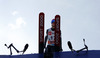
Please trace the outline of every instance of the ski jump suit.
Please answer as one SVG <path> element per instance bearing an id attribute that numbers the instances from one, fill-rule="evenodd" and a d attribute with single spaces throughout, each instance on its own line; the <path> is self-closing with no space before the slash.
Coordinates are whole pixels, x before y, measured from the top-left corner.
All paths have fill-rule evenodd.
<path id="1" fill-rule="evenodd" d="M 59 46 L 55 46 L 54 41 L 54 36 L 55 32 L 54 29 L 50 28 L 51 29 L 47 29 L 46 34 L 47 34 L 45 38 L 44 46 L 46 47 L 46 43 L 48 40 L 48 44 L 46 50 L 45 48 L 45 53 L 52 52 L 57 52 L 62 51 L 62 45 L 61 36 L 60 37 L 60 46 L 58 47 Z M 60 30 L 60 35 L 61 35 L 61 31 Z"/>

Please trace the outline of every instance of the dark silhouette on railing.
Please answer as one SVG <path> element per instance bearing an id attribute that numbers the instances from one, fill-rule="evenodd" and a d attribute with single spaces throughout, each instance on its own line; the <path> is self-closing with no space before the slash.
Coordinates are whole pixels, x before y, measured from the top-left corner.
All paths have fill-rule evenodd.
<path id="1" fill-rule="evenodd" d="M 29 46 L 29 44 L 27 44 L 25 45 L 23 50 L 21 51 L 20 51 L 17 49 L 15 47 L 12 42 L 8 47 L 6 43 L 5 45 L 9 50 L 10 48 L 10 55 L 12 55 L 12 51 L 11 47 L 14 48 L 17 53 L 18 53 L 22 52 L 22 56 L 28 48 Z"/>
<path id="2" fill-rule="evenodd" d="M 72 52 L 76 51 L 77 53 L 79 53 L 79 52 L 84 50 L 85 48 L 88 52 L 88 47 L 85 43 L 85 39 L 83 39 L 84 45 L 85 47 L 79 50 L 77 50 L 77 51 L 73 49 L 71 42 L 69 40 L 67 43 L 69 47 Z"/>

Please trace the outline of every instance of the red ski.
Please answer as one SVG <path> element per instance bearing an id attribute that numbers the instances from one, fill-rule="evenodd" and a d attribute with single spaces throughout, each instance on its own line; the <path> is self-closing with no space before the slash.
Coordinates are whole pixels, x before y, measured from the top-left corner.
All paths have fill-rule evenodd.
<path id="1" fill-rule="evenodd" d="M 44 13 L 42 11 L 39 15 L 39 53 L 43 53 L 44 51 Z"/>
<path id="2" fill-rule="evenodd" d="M 55 46 L 60 47 L 60 15 L 56 15 L 55 18 Z"/>

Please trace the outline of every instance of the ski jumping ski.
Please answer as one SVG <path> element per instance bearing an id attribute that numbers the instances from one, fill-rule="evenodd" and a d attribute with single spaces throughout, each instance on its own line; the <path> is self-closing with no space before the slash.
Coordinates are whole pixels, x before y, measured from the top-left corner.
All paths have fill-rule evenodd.
<path id="1" fill-rule="evenodd" d="M 55 46 L 59 47 L 60 45 L 60 15 L 56 15 L 55 18 Z"/>
<path id="2" fill-rule="evenodd" d="M 42 11 L 39 15 L 39 53 L 43 53 L 44 51 L 44 13 Z"/>

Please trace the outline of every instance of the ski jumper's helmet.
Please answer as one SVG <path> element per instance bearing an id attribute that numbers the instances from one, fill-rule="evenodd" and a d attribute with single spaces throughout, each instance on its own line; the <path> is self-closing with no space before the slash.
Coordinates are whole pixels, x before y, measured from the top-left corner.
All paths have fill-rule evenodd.
<path id="1" fill-rule="evenodd" d="M 55 19 L 52 19 L 51 24 L 55 22 Z"/>

